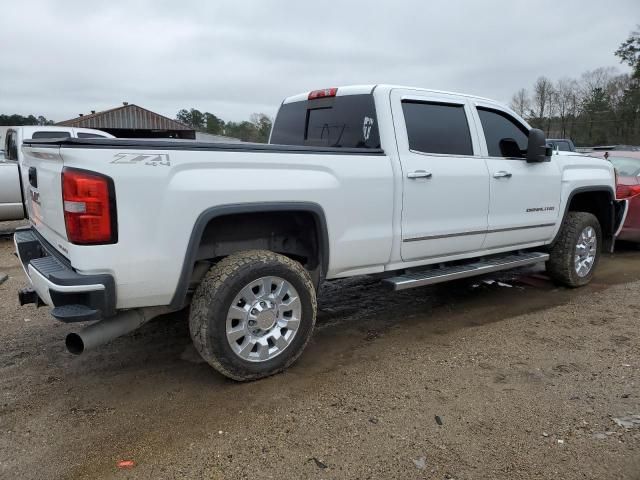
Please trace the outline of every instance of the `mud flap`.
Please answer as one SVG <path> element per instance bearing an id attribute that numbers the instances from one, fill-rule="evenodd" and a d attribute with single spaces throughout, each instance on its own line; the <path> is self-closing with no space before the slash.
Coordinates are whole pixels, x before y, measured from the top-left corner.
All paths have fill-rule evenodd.
<path id="1" fill-rule="evenodd" d="M 625 222 L 629 207 L 629 200 L 622 200 L 620 201 L 614 201 L 613 204 L 613 234 L 609 251 L 611 253 L 613 253 L 616 239 L 620 233 L 622 229 Z"/>

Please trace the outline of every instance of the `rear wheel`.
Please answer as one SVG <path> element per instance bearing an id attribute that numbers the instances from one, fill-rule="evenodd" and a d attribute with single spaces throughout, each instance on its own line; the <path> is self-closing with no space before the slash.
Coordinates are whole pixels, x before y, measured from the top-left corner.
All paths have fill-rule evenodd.
<path id="1" fill-rule="evenodd" d="M 191 304 L 190 329 L 194 344 L 202 357 L 220 373 L 235 380 L 242 381 L 257 379 L 280 372 L 293 363 L 300 355 L 311 337 L 315 323 L 316 309 L 315 289 L 308 273 L 299 263 L 284 256 L 268 251 L 256 250 L 243 252 L 229 256 L 211 268 L 197 289 Z"/>
<path id="2" fill-rule="evenodd" d="M 601 228 L 597 219 L 593 214 L 585 212 L 569 212 L 561 228 L 556 241 L 550 252 L 550 257 L 546 264 L 547 273 L 555 281 L 569 287 L 577 287 L 585 285 L 590 282 L 600 257 L 602 238 Z"/>

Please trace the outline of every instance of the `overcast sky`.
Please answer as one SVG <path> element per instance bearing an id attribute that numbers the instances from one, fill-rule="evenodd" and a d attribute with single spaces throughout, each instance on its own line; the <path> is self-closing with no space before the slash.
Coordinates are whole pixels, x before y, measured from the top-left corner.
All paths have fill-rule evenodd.
<path id="1" fill-rule="evenodd" d="M 626 70 L 612 53 L 640 21 L 640 0 L 484 1 L 429 0 L 359 1 L 210 1 L 112 0 L 108 2 L 22 0 L 3 3 L 0 13 L 0 113 L 38 114 L 59 121 L 85 113 L 115 107 L 125 100 L 171 117 L 181 108 L 193 107 L 213 113 L 226 120 L 243 120 L 255 111 L 274 115 L 283 97 L 304 91 L 348 84 L 394 83 L 477 94 L 506 102 L 519 87 L 528 87 L 543 73 L 554 80 L 606 65 Z"/>

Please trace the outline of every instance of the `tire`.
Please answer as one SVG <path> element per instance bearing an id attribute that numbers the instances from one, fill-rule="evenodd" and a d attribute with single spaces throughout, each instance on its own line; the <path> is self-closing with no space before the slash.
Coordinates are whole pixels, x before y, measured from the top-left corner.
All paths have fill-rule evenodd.
<path id="1" fill-rule="evenodd" d="M 560 284 L 573 288 L 584 286 L 591 281 L 600 258 L 602 239 L 601 228 L 597 218 L 593 214 L 585 212 L 568 212 L 562 225 L 555 242 L 550 252 L 550 257 L 546 264 L 546 270 L 551 279 Z M 582 236 L 584 232 L 592 232 L 595 236 L 595 247 L 579 248 L 579 244 L 591 245 L 590 241 L 584 242 Z M 588 250 L 593 254 L 593 260 L 589 262 L 577 262 L 578 254 Z M 581 257 L 586 258 L 586 254 Z"/>
<path id="2" fill-rule="evenodd" d="M 189 323 L 192 340 L 201 357 L 223 375 L 237 381 L 255 380 L 281 372 L 295 362 L 301 354 L 312 336 L 316 318 L 316 294 L 311 277 L 301 264 L 287 257 L 265 250 L 253 250 L 230 255 L 211 267 L 196 290 L 191 305 Z"/>

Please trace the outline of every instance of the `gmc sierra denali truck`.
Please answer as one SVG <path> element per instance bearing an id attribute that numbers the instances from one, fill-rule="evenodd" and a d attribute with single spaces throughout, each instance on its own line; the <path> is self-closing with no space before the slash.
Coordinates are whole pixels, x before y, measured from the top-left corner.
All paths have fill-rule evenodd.
<path id="1" fill-rule="evenodd" d="M 222 374 L 237 380 L 257 379 L 283 370 L 297 359 L 312 335 L 316 316 L 316 290 L 322 281 L 358 275 L 377 275 L 392 289 L 399 290 L 542 262 L 553 280 L 573 288 L 590 282 L 602 251 L 610 247 L 621 219 L 615 198 L 614 170 L 608 162 L 569 152 L 551 152 L 541 131 L 532 128 L 514 112 L 491 100 L 465 95 L 397 86 L 378 85 L 341 87 L 309 92 L 285 99 L 275 120 L 269 144 L 218 144 L 109 139 L 24 140 L 24 166 L 29 173 L 25 188 L 31 226 L 14 234 L 16 249 L 33 288 L 20 292 L 21 303 L 49 304 L 56 320 L 94 322 L 65 340 L 68 350 L 76 354 L 129 332 L 160 313 L 189 308 L 190 335 L 203 358 Z"/>

